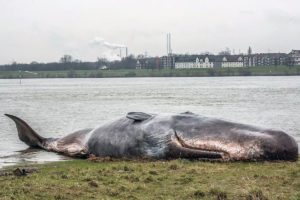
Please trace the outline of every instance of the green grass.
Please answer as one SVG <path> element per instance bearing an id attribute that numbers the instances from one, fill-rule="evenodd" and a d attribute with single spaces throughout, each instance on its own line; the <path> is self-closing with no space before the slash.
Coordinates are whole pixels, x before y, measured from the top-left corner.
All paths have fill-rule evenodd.
<path id="1" fill-rule="evenodd" d="M 291 67 L 285 66 L 271 66 L 265 67 L 261 66 L 261 67 L 235 68 L 227 68 L 205 69 L 166 69 L 156 70 L 147 69 L 135 70 L 131 69 L 109 70 L 80 70 L 58 71 L 35 71 L 39 74 L 36 75 L 28 73 L 22 73 L 22 78 L 101 78 L 124 77 L 197 77 L 220 76 L 273 76 L 300 75 L 300 66 L 295 66 Z M 19 71 L 0 71 L 0 78 L 19 78 Z"/>
<path id="2" fill-rule="evenodd" d="M 38 167 L 38 172 L 33 173 L 23 177 L 19 177 L 12 175 L 0 176 L 0 199 L 243 199 L 247 200 L 278 199 L 300 199 L 300 161 L 296 162 L 276 162 L 244 163 L 240 162 L 228 163 L 215 163 L 184 160 L 160 161 L 148 161 L 138 160 L 126 161 L 122 160 L 95 162 L 84 160 L 75 160 L 71 161 L 52 163 L 33 166 Z M 12 171 L 10 167 L 7 171 Z"/>

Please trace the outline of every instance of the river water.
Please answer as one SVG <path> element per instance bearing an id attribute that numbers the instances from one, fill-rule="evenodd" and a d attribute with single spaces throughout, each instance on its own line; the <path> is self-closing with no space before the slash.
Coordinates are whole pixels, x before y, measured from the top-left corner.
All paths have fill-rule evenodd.
<path id="1" fill-rule="evenodd" d="M 131 111 L 139 111 L 155 113 L 175 113 L 190 111 L 203 115 L 249 124 L 283 130 L 293 136 L 300 145 L 300 76 L 292 76 L 288 77 L 230 77 L 196 78 L 120 78 L 86 79 L 23 79 L 21 86 L 18 79 L 0 79 L 0 167 L 26 162 L 42 162 L 62 160 L 69 158 L 53 153 L 37 150 L 28 150 L 26 145 L 19 141 L 14 123 L 2 114 L 7 113 L 18 116 L 27 122 L 40 134 L 45 137 L 60 137 L 75 130 L 90 127 L 94 127 L 105 121 L 120 117 Z"/>

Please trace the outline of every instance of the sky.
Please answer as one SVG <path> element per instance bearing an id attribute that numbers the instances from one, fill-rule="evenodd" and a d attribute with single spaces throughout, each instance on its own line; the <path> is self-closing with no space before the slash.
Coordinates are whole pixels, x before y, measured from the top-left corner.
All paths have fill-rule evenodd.
<path id="1" fill-rule="evenodd" d="M 86 61 L 96 61 L 98 57 L 113 60 L 119 58 L 119 47 L 127 46 L 129 54 L 146 54 L 150 56 L 161 56 L 167 53 L 166 41 L 166 34 L 171 32 L 173 53 L 197 53 L 210 52 L 216 54 L 227 47 L 235 53 L 245 53 L 250 45 L 254 53 L 267 52 L 288 52 L 292 49 L 300 49 L 300 0 L 294 0 L 170 0 L 28 0 L 0 0 L 0 64 L 9 64 L 13 62 L 22 63 L 29 63 L 33 61 L 42 62 L 56 62 L 65 54 L 69 54 L 75 59 Z"/>

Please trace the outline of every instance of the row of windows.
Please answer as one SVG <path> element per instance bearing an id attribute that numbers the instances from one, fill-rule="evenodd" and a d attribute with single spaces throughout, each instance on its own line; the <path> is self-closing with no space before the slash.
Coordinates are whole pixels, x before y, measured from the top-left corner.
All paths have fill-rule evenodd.
<path id="1" fill-rule="evenodd" d="M 175 68 L 212 68 L 214 67 L 214 63 L 201 63 L 185 62 L 176 62 L 175 64 Z M 244 66 L 243 62 L 222 62 L 221 67 L 242 67 Z"/>
<path id="2" fill-rule="evenodd" d="M 200 63 L 184 62 L 180 63 L 182 62 L 178 63 L 175 63 L 175 68 L 211 68 L 213 67 L 213 63 Z"/>
<path id="3" fill-rule="evenodd" d="M 222 67 L 243 67 L 243 63 L 241 62 L 224 62 L 223 64 L 222 62 Z"/>

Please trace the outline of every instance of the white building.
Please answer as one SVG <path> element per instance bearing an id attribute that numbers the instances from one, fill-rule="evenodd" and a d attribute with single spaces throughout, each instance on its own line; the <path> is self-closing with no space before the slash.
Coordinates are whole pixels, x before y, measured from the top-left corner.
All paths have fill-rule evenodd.
<path id="1" fill-rule="evenodd" d="M 224 56 L 222 59 L 221 66 L 222 68 L 235 67 L 233 68 L 239 67 L 243 67 L 243 60 L 242 56 L 240 56 L 237 58 L 233 57 L 233 56 Z M 228 59 L 227 57 L 228 57 L 230 58 Z"/>
<path id="2" fill-rule="evenodd" d="M 240 55 L 204 55 L 192 55 L 188 56 L 179 56 L 175 58 L 175 69 L 182 69 L 201 68 L 220 68 L 243 67 L 244 65 L 243 57 Z"/>
<path id="3" fill-rule="evenodd" d="M 209 61 L 211 60 L 207 57 L 199 59 L 199 57 L 198 57 L 193 61 L 194 60 L 184 59 L 178 59 L 178 61 L 175 61 L 175 69 L 179 69 L 202 68 L 213 68 L 214 64 L 214 63 Z"/>

